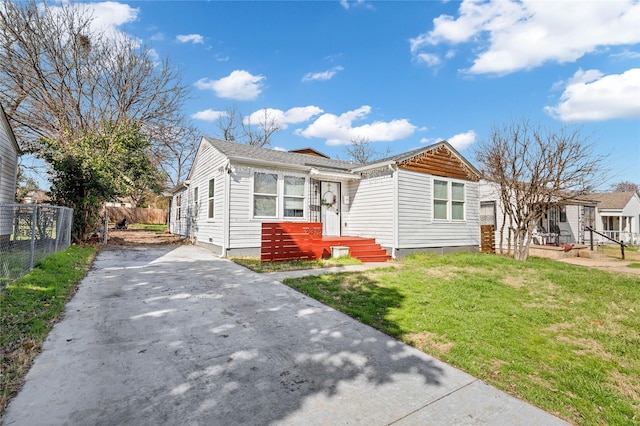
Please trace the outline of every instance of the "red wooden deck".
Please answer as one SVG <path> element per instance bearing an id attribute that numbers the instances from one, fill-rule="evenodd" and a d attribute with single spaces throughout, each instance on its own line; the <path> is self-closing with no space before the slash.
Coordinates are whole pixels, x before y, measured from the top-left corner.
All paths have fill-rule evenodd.
<path id="1" fill-rule="evenodd" d="M 351 256 L 364 262 L 375 262 L 391 260 L 391 256 L 372 238 L 352 237 L 322 237 L 322 224 L 317 222 L 309 223 L 302 223 L 282 222 L 280 223 L 262 223 L 262 232 L 261 261 L 312 260 L 331 257 L 331 246 L 338 246 L 349 247 L 349 252 Z"/>

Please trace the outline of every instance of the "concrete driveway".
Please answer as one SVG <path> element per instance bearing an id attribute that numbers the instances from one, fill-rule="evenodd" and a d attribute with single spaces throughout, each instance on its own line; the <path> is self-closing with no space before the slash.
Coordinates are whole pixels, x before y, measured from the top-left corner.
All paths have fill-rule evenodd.
<path id="1" fill-rule="evenodd" d="M 5 425 L 352 425 L 418 424 L 443 425 L 544 425 L 565 424 L 558 419 L 356 321 L 267 277 L 216 257 L 204 249 L 192 246 L 104 248 L 68 306 L 63 320 L 54 327 L 35 362 L 19 395 L 11 401 L 3 419 Z"/>

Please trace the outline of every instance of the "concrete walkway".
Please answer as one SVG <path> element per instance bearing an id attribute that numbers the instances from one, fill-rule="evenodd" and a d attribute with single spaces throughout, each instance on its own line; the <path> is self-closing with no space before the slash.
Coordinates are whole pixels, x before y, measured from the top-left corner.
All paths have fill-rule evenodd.
<path id="1" fill-rule="evenodd" d="M 350 318 L 277 282 L 273 277 L 257 274 L 195 246 L 163 247 L 108 248 L 102 251 L 68 306 L 64 318 L 53 329 L 36 360 L 19 395 L 10 402 L 3 419 L 5 425 L 388 425 L 560 425 L 565 423 L 544 412 Z"/>

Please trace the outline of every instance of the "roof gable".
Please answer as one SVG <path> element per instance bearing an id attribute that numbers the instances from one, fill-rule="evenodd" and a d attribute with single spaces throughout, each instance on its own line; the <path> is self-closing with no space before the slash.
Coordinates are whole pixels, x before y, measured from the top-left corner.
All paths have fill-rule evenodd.
<path id="1" fill-rule="evenodd" d="M 632 191 L 629 192 L 615 192 L 596 194 L 589 195 L 588 198 L 594 201 L 598 201 L 598 209 L 624 209 L 632 198 L 636 193 Z"/>
<path id="2" fill-rule="evenodd" d="M 480 180 L 480 173 L 469 163 L 445 140 L 439 143 L 423 149 L 413 151 L 396 157 L 392 157 L 397 163 L 399 168 L 430 174 L 437 176 L 468 180 L 476 182 Z"/>
<path id="3" fill-rule="evenodd" d="M 260 161 L 266 164 L 271 163 L 278 163 L 284 166 L 289 165 L 333 169 L 337 170 L 348 171 L 355 165 L 351 162 L 322 157 L 317 155 L 312 155 L 293 152 L 282 151 L 233 142 L 225 141 L 207 137 L 203 137 L 207 142 L 216 149 L 229 158 L 236 161 L 249 160 Z"/>

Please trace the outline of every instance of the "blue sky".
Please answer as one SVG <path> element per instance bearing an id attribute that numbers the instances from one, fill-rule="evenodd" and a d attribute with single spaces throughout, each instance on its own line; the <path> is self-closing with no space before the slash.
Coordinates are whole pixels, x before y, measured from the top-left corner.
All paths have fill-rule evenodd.
<path id="1" fill-rule="evenodd" d="M 593 143 L 597 154 L 610 154 L 611 182 L 629 180 L 640 184 L 640 2 L 634 1 L 435 1 L 342 1 L 206 1 L 144 1 L 91 3 L 97 23 L 136 38 L 179 67 L 192 94 L 184 109 L 206 136 L 220 136 L 215 119 L 233 106 L 246 117 L 268 109 L 284 129 L 273 136 L 271 148 L 288 149 L 311 147 L 333 157 L 347 158 L 344 145 L 354 138 L 368 138 L 380 152 L 388 148 L 395 155 L 445 138 L 473 163 L 473 145 L 489 137 L 491 128 L 523 117 L 553 129 L 564 124 L 581 128 Z"/>

